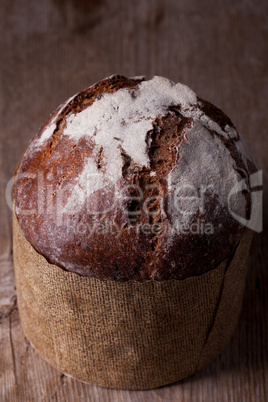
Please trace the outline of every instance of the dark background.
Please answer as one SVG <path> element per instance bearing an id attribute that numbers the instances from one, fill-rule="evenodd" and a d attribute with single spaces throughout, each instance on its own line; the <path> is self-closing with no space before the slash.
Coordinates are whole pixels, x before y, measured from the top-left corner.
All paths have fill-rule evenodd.
<path id="1" fill-rule="evenodd" d="M 136 0 L 131 1 L 115 0 L 0 0 L 0 174 L 0 401 L 144 401 L 268 401 L 268 328 L 267 319 L 268 303 L 267 232 L 255 235 L 249 262 L 249 271 L 243 308 L 238 327 L 230 344 L 218 358 L 194 377 L 174 385 L 151 391 L 134 392 L 107 390 L 78 382 L 60 374 L 41 359 L 24 338 L 19 322 L 16 300 L 12 262 L 11 212 L 5 202 L 4 192 L 22 153 L 31 138 L 53 110 L 66 99 L 100 79 L 115 73 L 131 76 L 136 75 L 162 75 L 190 86 L 198 95 L 222 108 L 231 118 L 248 143 L 260 169 L 264 169 L 264 178 L 266 187 L 268 110 L 268 0 L 203 0 Z M 264 221 L 267 221 L 267 199 L 264 198 Z"/>

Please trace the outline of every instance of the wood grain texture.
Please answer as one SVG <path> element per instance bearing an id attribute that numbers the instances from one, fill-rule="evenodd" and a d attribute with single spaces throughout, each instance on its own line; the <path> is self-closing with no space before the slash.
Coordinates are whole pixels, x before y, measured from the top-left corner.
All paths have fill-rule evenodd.
<path id="1" fill-rule="evenodd" d="M 266 132 L 268 125 L 267 103 L 268 99 L 268 22 L 267 18 L 268 4 L 266 0 L 205 1 L 191 0 L 139 0 L 135 1 L 81 0 L 15 0 L 8 2 L 0 2 L 1 29 L 0 42 L 0 116 L 1 120 L 0 135 L 0 300 L 0 401 L 132 401 L 202 401 L 239 402 L 268 400 L 268 273 L 267 266 L 268 252 L 266 231 L 256 235 L 252 245 L 245 298 L 238 326 L 232 340 L 223 353 L 197 375 L 177 384 L 149 391 L 127 391 L 104 389 L 76 381 L 58 372 L 41 359 L 25 339 L 19 322 L 12 262 L 11 212 L 5 200 L 5 188 L 28 141 L 57 106 L 73 94 L 106 76 L 116 73 L 127 75 L 162 75 L 189 85 L 203 98 L 210 100 L 226 112 L 246 139 L 260 168 L 266 172 L 268 166 Z M 268 202 L 266 193 L 264 199 L 264 229 L 268 219 L 266 207 Z M 267 189 L 267 178 L 264 174 L 264 185 Z"/>

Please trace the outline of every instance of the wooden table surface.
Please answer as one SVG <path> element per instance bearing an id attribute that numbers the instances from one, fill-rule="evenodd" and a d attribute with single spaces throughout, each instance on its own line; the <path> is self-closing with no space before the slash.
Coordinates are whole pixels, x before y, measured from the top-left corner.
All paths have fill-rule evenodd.
<path id="1" fill-rule="evenodd" d="M 128 76 L 139 75 L 162 75 L 189 85 L 202 97 L 216 104 L 228 114 L 246 139 L 260 169 L 266 170 L 268 162 L 267 154 L 268 102 L 268 37 L 268 0 L 203 0 L 133 0 L 15 0 L 0 2 L 1 33 L 0 38 L 0 111 L 1 115 L 0 142 L 0 311 L 0 401 L 171 401 L 217 402 L 268 401 L 268 329 L 267 318 L 268 306 L 267 233 L 256 234 L 251 251 L 247 283 L 243 308 L 237 329 L 230 343 L 221 355 L 194 377 L 173 385 L 149 391 L 127 391 L 104 389 L 70 379 L 52 368 L 37 355 L 23 335 L 18 315 L 12 260 L 12 244 L 11 211 L 5 200 L 5 189 L 24 149 L 41 124 L 57 106 L 70 96 L 100 79 L 115 73 L 121 73 Z M 264 208 L 264 224 L 268 217 Z M 264 206 L 268 204 L 264 195 Z"/>

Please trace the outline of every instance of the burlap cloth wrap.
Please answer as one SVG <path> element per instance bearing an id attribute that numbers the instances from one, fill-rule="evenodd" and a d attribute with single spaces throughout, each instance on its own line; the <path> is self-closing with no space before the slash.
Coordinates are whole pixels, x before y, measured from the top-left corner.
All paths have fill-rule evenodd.
<path id="1" fill-rule="evenodd" d="M 132 281 L 122 283 L 114 281 L 106 281 L 80 276 L 48 263 L 45 258 L 36 251 L 25 238 L 15 218 L 14 223 L 14 260 L 18 300 L 21 322 L 25 335 L 36 349 L 48 362 L 62 371 L 80 380 L 105 387 L 133 389 L 148 389 L 174 382 L 193 374 L 213 359 L 224 347 L 233 333 L 241 307 L 246 277 L 246 261 L 252 236 L 251 232 L 247 232 L 240 243 L 233 257 L 223 262 L 216 268 L 204 274 L 181 280 L 171 280 L 163 282 L 152 281 L 144 283 Z"/>

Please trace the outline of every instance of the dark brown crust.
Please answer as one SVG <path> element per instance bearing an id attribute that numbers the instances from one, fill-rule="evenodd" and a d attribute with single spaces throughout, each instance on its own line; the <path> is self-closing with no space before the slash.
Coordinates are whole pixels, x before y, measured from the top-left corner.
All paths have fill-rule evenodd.
<path id="1" fill-rule="evenodd" d="M 78 113 L 89 106 L 104 92 L 113 92 L 121 88 L 133 89 L 133 97 L 141 79 L 130 79 L 120 76 L 113 76 L 96 84 L 75 96 L 62 110 L 57 118 L 56 127 L 52 137 L 33 153 L 30 144 L 17 170 L 17 178 L 14 189 L 15 204 L 17 208 L 28 209 L 31 201 L 31 208 L 36 208 L 39 212 L 34 215 L 17 214 L 20 225 L 28 241 L 51 262 L 65 269 L 82 275 L 111 280 L 126 281 L 131 279 L 140 281 L 155 280 L 181 279 L 202 273 L 215 267 L 233 252 L 243 234 L 244 230 L 219 203 L 215 195 L 207 194 L 206 201 L 205 216 L 199 216 L 213 222 L 220 230 L 212 236 L 191 234 L 175 235 L 170 245 L 169 239 L 170 219 L 167 205 L 168 193 L 166 177 L 178 161 L 179 155 L 179 146 L 186 141 L 185 133 L 191 126 L 192 120 L 181 115 L 179 106 L 171 106 L 168 113 L 154 121 L 152 130 L 147 134 L 148 152 L 150 160 L 150 168 L 141 168 L 135 164 L 122 148 L 121 154 L 124 161 L 122 182 L 118 183 L 125 198 L 115 200 L 113 186 L 107 186 L 104 190 L 95 192 L 80 210 L 63 218 L 62 222 L 55 222 L 55 214 L 60 206 L 55 203 L 60 194 L 62 205 L 66 203 L 87 158 L 92 157 L 95 143 L 85 138 L 76 143 L 68 137 L 61 139 L 67 116 L 71 113 Z M 220 110 L 206 101 L 199 99 L 201 109 L 224 129 L 227 124 L 232 126 L 230 119 Z M 235 160 L 242 178 L 248 178 L 249 172 L 235 146 L 236 139 L 225 140 L 221 138 Z M 102 147 L 94 159 L 98 169 L 105 171 Z M 37 186 L 41 184 L 45 199 L 46 210 L 37 198 Z M 144 199 L 151 199 L 145 212 L 137 190 L 137 186 L 142 189 Z M 113 210 L 93 216 L 91 212 L 96 209 L 103 211 L 116 200 Z M 36 138 L 40 137 L 44 129 L 58 113 L 59 107 L 40 131 Z M 94 232 L 94 236 L 90 233 L 97 221 L 100 230 Z M 36 175 L 36 179 L 21 177 L 26 172 L 31 175 Z M 111 229 L 111 223 L 115 230 L 107 234 L 107 228 Z M 249 171 L 255 171 L 256 167 L 252 164 Z M 154 176 L 150 176 L 152 171 L 156 172 Z M 211 131 L 212 136 L 218 134 Z M 144 230 L 145 226 L 152 229 Z M 156 231 L 160 226 L 162 231 Z"/>

